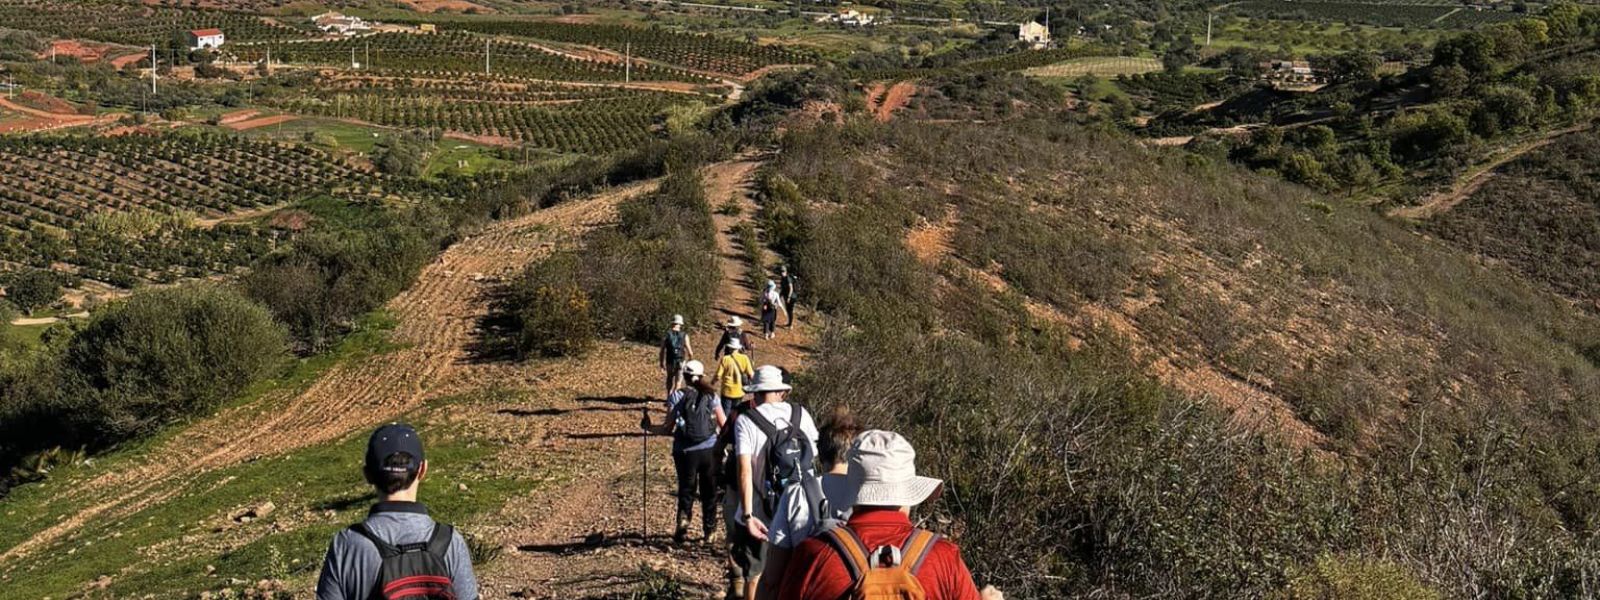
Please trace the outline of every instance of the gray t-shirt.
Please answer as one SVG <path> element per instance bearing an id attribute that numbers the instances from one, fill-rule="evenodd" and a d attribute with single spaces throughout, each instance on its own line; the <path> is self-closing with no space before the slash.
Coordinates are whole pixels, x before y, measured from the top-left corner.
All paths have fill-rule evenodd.
<path id="1" fill-rule="evenodd" d="M 811 503 L 804 501 L 804 491 L 798 486 L 793 486 L 781 496 L 768 529 L 769 541 L 773 546 L 788 549 L 796 548 L 805 540 L 825 532 L 823 521 L 812 518 Z M 835 519 L 841 521 L 848 519 L 855 500 L 856 488 L 850 484 L 847 475 L 828 473 L 820 476 L 821 488 Z"/>
<path id="2" fill-rule="evenodd" d="M 347 528 L 335 536 L 326 555 L 316 590 L 316 600 L 368 600 L 372 595 L 382 561 L 381 554 L 375 545 L 363 535 Z M 382 502 L 374 506 L 364 522 L 374 535 L 392 545 L 423 543 L 430 539 L 435 524 L 423 504 L 412 502 Z M 444 561 L 450 572 L 457 600 L 474 600 L 478 599 L 477 586 L 468 548 L 460 532 L 455 531 Z"/>

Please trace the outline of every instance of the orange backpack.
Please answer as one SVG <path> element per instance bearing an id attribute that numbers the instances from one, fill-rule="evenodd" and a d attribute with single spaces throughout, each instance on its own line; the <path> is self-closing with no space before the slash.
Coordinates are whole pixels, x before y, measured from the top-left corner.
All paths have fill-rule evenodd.
<path id="1" fill-rule="evenodd" d="M 851 600 L 926 600 L 926 593 L 916 576 L 927 556 L 940 536 L 921 529 L 915 529 L 900 547 L 882 546 L 869 552 L 856 533 L 844 525 L 824 533 L 827 540 L 844 562 L 851 576 L 853 585 L 848 596 Z"/>

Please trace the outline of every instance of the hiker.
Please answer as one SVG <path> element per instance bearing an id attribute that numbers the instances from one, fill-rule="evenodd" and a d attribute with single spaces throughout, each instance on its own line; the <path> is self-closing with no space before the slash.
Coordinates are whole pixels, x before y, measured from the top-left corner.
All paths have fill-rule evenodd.
<path id="1" fill-rule="evenodd" d="M 733 407 L 744 399 L 746 392 L 743 385 L 755 374 L 749 357 L 744 354 L 742 341 L 736 337 L 727 341 L 726 354 L 722 355 L 715 378 L 720 387 L 721 402 L 725 413 L 731 412 Z"/>
<path id="2" fill-rule="evenodd" d="M 769 340 L 774 337 L 778 312 L 783 307 L 777 284 L 773 280 L 768 280 L 762 298 L 760 307 L 761 311 L 762 333 L 764 338 Z"/>
<path id="3" fill-rule="evenodd" d="M 839 404 L 825 418 L 817 444 L 819 462 L 827 469 L 820 477 L 821 499 L 808 498 L 802 486 L 796 486 L 792 492 L 781 495 L 769 526 L 767 554 L 764 569 L 756 597 L 761 600 L 777 599 L 778 594 L 777 583 L 782 582 L 785 570 L 794 549 L 807 539 L 835 528 L 847 518 L 855 500 L 855 491 L 848 481 L 846 454 L 860 430 L 853 415 L 845 405 Z M 827 511 L 819 519 L 814 515 L 821 511 Z"/>
<path id="4" fill-rule="evenodd" d="M 788 265 L 780 265 L 778 282 L 781 296 L 786 315 L 786 328 L 792 328 L 797 308 L 796 302 L 797 292 L 797 279 L 789 270 Z"/>
<path id="5" fill-rule="evenodd" d="M 366 480 L 375 487 L 380 501 L 371 508 L 365 520 L 336 534 L 326 555 L 316 590 L 317 600 L 422 599 L 476 600 L 479 591 L 464 538 L 449 525 L 436 523 L 417 499 L 420 485 L 429 472 L 419 434 L 409 425 L 395 423 L 382 426 L 371 435 L 366 449 L 364 472 Z"/>
<path id="6" fill-rule="evenodd" d="M 673 315 L 669 330 L 662 340 L 658 354 L 659 367 L 664 370 L 666 377 L 666 389 L 665 394 L 670 395 L 682 385 L 682 380 L 684 360 L 693 358 L 693 352 L 689 337 L 684 330 L 684 318 L 680 315 Z"/>
<path id="7" fill-rule="evenodd" d="M 837 600 L 841 598 L 925 598 L 929 600 L 979 600 L 981 596 L 956 546 L 941 536 L 914 527 L 909 517 L 911 508 L 935 497 L 943 484 L 940 480 L 916 475 L 914 449 L 901 435 L 892 432 L 871 429 L 857 437 L 847 456 L 849 481 L 856 490 L 855 505 L 845 525 L 801 543 L 790 559 L 779 590 L 779 600 Z"/>
<path id="8" fill-rule="evenodd" d="M 737 567 L 736 576 L 744 579 L 744 599 L 753 600 L 763 571 L 769 523 L 779 496 L 804 481 L 817 485 L 814 461 L 818 432 L 811 416 L 802 406 L 785 401 L 791 386 L 783 381 L 783 373 L 778 367 L 767 365 L 757 370 L 748 391 L 754 395 L 753 408 L 744 412 L 734 424 L 734 447 L 737 458 L 738 506 L 733 521 L 743 527 L 734 527 L 730 541 L 732 553 Z"/>
<path id="9" fill-rule="evenodd" d="M 737 316 L 732 316 L 725 324 L 725 329 L 714 351 L 714 359 L 720 361 L 728 350 L 729 342 L 736 339 L 741 343 L 744 353 L 748 356 L 753 356 L 753 346 L 747 332 L 742 331 L 743 320 Z"/>
<path id="10" fill-rule="evenodd" d="M 689 360 L 683 367 L 684 386 L 667 397 L 667 417 L 660 429 L 653 428 L 647 413 L 640 424 L 646 431 L 674 435 L 672 450 L 677 478 L 677 512 L 674 542 L 680 544 L 686 539 L 695 501 L 699 499 L 701 506 L 703 539 L 710 540 L 715 529 L 718 461 L 714 453 L 719 432 L 726 422 L 726 416 L 715 388 L 706 378 L 704 365 L 699 360 Z"/>

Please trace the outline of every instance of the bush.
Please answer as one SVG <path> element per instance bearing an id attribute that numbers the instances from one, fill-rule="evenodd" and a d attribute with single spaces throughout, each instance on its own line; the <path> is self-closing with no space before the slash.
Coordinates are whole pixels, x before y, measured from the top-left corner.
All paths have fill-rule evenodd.
<path id="1" fill-rule="evenodd" d="M 62 294 L 62 286 L 65 276 L 43 269 L 27 269 L 0 276 L 0 283 L 5 289 L 5 299 L 28 314 L 39 308 L 45 308 L 59 300 Z"/>
<path id="2" fill-rule="evenodd" d="M 284 335 L 265 309 L 231 289 L 208 283 L 143 291 L 100 312 L 58 349 L 0 387 L 5 395 L 0 398 L 0 466 L 8 465 L 25 455 L 54 446 L 104 448 L 154 432 L 165 424 L 206 414 L 259 379 L 272 373 L 281 363 L 286 351 Z"/>
<path id="3" fill-rule="evenodd" d="M 96 315 L 67 345 L 62 359 L 64 368 L 80 378 L 96 397 L 97 438 L 115 440 L 151 433 L 160 425 L 209 412 L 252 382 L 272 372 L 284 359 L 285 341 L 281 328 L 273 323 L 267 311 L 233 290 L 213 285 L 194 285 L 143 292 Z"/>
<path id="4" fill-rule="evenodd" d="M 288 249 L 263 258 L 241 281 L 246 293 L 267 306 L 275 317 L 287 327 L 302 351 L 312 352 L 324 349 L 352 325 L 357 317 L 380 306 L 409 285 L 438 249 L 437 242 L 431 239 L 433 228 L 405 223 L 390 222 L 371 229 L 354 228 L 314 233 L 303 236 Z"/>
<path id="5" fill-rule="evenodd" d="M 1368 559 L 1323 555 L 1302 572 L 1294 574 L 1287 589 L 1274 596 L 1277 600 L 1438 600 L 1441 595 L 1425 586 L 1403 568 L 1386 562 Z"/>
<path id="6" fill-rule="evenodd" d="M 576 254 L 564 253 L 533 264 L 510 287 L 504 305 L 512 319 L 511 328 L 518 333 L 515 344 L 518 357 L 539 356 L 582 356 L 592 345 L 596 334 L 591 301 L 579 283 L 577 271 L 579 267 Z"/>

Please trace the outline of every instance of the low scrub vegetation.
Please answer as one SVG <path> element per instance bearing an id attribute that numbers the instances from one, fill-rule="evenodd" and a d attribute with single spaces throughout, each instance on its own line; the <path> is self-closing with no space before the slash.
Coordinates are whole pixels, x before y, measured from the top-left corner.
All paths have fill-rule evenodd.
<path id="1" fill-rule="evenodd" d="M 868 424 L 903 431 L 916 443 L 923 468 L 948 481 L 946 496 L 931 509 L 952 523 L 979 578 L 1020 597 L 1537 597 L 1581 595 L 1589 577 L 1600 487 L 1589 470 L 1600 378 L 1578 351 L 1600 331 L 1595 322 L 1556 300 L 1355 207 L 1183 153 L 1152 151 L 1088 129 L 1032 121 L 1001 125 L 852 125 L 791 132 L 763 182 L 761 216 L 774 250 L 793 262 L 819 307 L 835 315 L 800 386 L 808 403 L 848 403 Z M 1206 370 L 1249 382 L 1316 433 L 1294 434 L 1296 423 L 1244 423 L 1220 402 L 1257 402 L 1185 391 L 1176 385 Z M 950 256 L 917 257 L 895 234 L 930 222 L 952 227 Z M 1151 377 L 1178 368 L 1174 380 Z"/>

